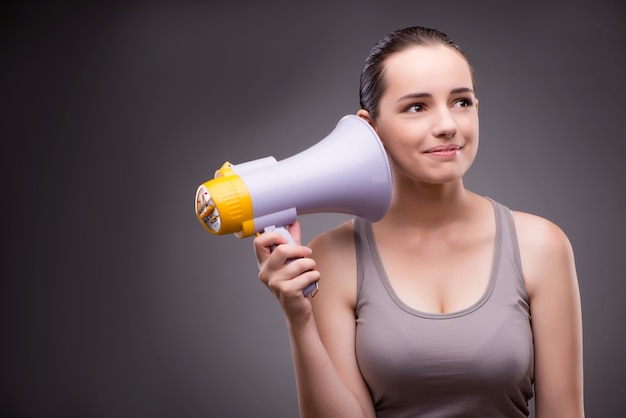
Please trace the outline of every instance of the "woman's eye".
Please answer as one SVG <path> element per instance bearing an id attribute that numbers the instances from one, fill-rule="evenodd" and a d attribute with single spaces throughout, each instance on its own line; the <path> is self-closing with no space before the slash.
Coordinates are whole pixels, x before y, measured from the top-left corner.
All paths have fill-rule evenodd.
<path id="1" fill-rule="evenodd" d="M 463 98 L 456 101 L 453 105 L 455 107 L 469 107 L 473 105 L 473 101 L 470 99 Z"/>
<path id="2" fill-rule="evenodd" d="M 409 106 L 406 111 L 409 113 L 415 113 L 423 111 L 423 105 L 419 103 L 417 103 Z"/>

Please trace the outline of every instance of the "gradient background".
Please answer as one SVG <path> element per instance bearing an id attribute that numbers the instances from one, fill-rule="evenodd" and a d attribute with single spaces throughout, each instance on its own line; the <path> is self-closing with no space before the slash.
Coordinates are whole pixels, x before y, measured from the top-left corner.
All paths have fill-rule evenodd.
<path id="1" fill-rule="evenodd" d="M 105 6 L 43 6 L 27 2 L 3 7 L 0 29 L 1 62 L 2 249 L 0 412 L 10 417 L 296 417 L 296 393 L 285 322 L 276 301 L 258 281 L 251 240 L 212 236 L 200 226 L 191 207 L 196 188 L 227 160 L 236 163 L 271 155 L 283 160 L 325 138 L 342 116 L 358 110 L 358 77 L 362 62 L 374 43 L 390 30 L 416 24 L 437 27 L 452 36 L 466 51 L 476 71 L 481 121 L 481 150 L 465 182 L 469 188 L 514 208 L 550 218 L 568 233 L 576 253 L 584 317 L 586 406 L 588 417 L 621 417 L 626 410 L 625 259 L 624 244 L 626 201 L 624 195 L 626 79 L 626 8 L 621 0 L 557 2 L 441 1 L 233 2 L 214 5 L 197 2 L 121 2 Z M 302 218 L 305 240 L 347 218 L 341 215 L 308 215 Z"/>

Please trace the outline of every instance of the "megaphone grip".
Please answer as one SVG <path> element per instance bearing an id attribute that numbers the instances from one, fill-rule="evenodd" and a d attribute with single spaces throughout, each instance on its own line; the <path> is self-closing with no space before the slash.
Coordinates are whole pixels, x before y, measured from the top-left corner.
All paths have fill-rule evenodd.
<path id="1" fill-rule="evenodd" d="M 265 228 L 264 231 L 267 232 L 273 231 L 278 233 L 287 239 L 289 244 L 297 245 L 296 241 L 291 235 L 286 228 L 282 226 L 280 227 L 271 226 Z M 304 296 L 309 296 L 313 297 L 318 293 L 319 287 L 317 280 L 307 286 L 303 291 Z M 286 260 L 285 264 L 289 264 L 298 258 L 291 258 Z M 272 245 L 269 250 L 272 251 L 276 248 L 276 245 Z"/>

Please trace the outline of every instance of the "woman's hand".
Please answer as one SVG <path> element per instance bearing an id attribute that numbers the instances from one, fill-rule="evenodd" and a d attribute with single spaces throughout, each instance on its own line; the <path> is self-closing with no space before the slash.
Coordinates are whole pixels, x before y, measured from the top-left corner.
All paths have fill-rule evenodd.
<path id="1" fill-rule="evenodd" d="M 259 268 L 259 279 L 266 285 L 279 301 L 289 321 L 309 321 L 312 315 L 311 303 L 308 297 L 304 296 L 303 291 L 310 284 L 318 280 L 320 275 L 316 268 L 316 262 L 310 257 L 311 253 L 311 248 L 300 245 L 300 225 L 297 221 L 287 229 L 298 245 L 288 244 L 288 239 L 276 232 L 268 232 L 258 235 L 254 240 L 254 248 Z"/>

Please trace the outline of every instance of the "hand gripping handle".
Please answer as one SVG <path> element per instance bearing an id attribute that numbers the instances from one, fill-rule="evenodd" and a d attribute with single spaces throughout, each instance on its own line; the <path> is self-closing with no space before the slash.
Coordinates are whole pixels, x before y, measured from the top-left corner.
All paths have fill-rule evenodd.
<path id="1" fill-rule="evenodd" d="M 265 228 L 263 232 L 268 232 L 273 231 L 278 233 L 287 239 L 289 243 L 293 245 L 297 245 L 296 241 L 291 235 L 286 228 L 282 226 L 280 227 L 271 226 Z M 307 286 L 303 291 L 304 296 L 310 296 L 312 297 L 316 295 L 319 289 L 318 281 L 315 281 Z M 288 264 L 298 258 L 291 258 L 287 259 L 285 264 Z M 273 251 L 276 247 L 276 245 L 270 246 L 270 251 Z"/>

